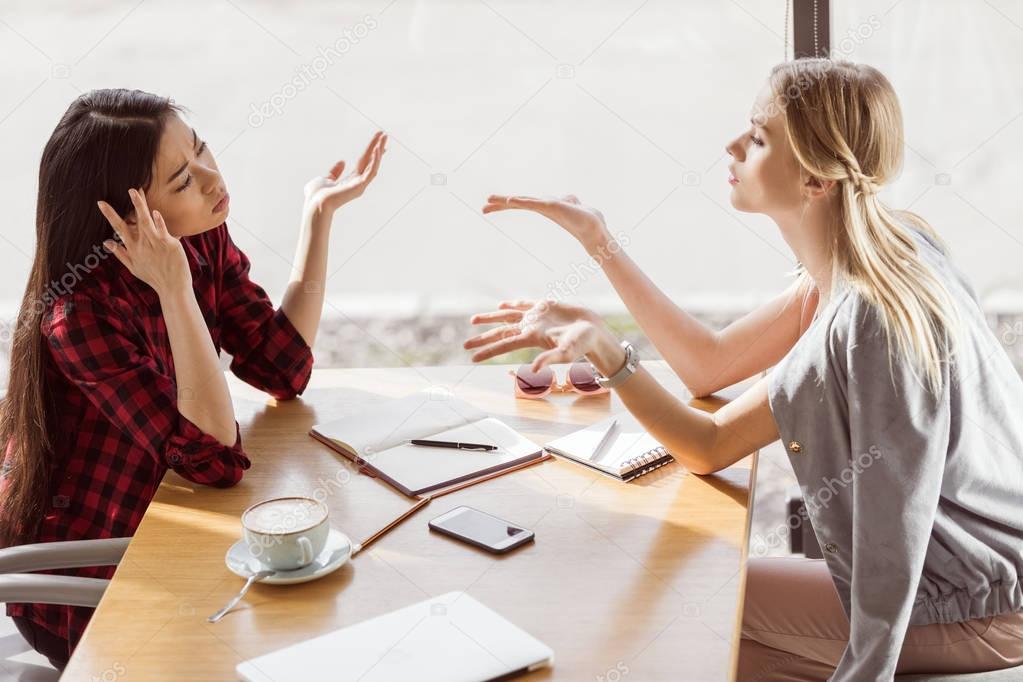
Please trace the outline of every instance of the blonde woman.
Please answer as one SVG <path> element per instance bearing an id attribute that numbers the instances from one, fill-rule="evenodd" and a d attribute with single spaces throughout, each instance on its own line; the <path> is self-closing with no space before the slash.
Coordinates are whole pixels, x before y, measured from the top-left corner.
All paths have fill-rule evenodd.
<path id="1" fill-rule="evenodd" d="M 729 143 L 731 201 L 736 210 L 766 214 L 774 220 L 798 262 L 797 278 L 785 292 L 719 332 L 707 328 L 669 300 L 613 241 L 601 214 L 570 196 L 561 199 L 491 196 L 483 212 L 525 208 L 547 217 L 575 236 L 591 255 L 600 253 L 602 268 L 645 333 L 695 396 L 706 395 L 771 368 L 770 374 L 712 416 L 692 408 L 662 388 L 591 310 L 552 301 L 512 301 L 472 318 L 473 324 L 501 324 L 464 342 L 477 362 L 523 347 L 542 347 L 532 369 L 585 356 L 613 386 L 628 409 L 694 474 L 708 475 L 781 438 L 795 472 L 825 559 L 761 558 L 749 562 L 739 666 L 739 680 L 887 680 L 902 672 L 963 672 L 1006 668 L 1023 662 L 1023 513 L 1023 383 L 989 327 L 972 287 L 950 260 L 945 245 L 920 216 L 886 207 L 876 192 L 898 174 L 904 153 L 900 106 L 891 85 L 876 69 L 843 61 L 803 59 L 777 65 L 755 101 L 750 128 Z"/>

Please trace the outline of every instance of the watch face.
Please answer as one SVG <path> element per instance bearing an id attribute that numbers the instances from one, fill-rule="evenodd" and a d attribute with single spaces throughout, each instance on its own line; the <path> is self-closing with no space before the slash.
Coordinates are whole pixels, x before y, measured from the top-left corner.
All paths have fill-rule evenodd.
<path id="1" fill-rule="evenodd" d="M 597 377 L 597 383 L 604 388 L 616 386 L 634 373 L 638 365 L 638 356 L 633 346 L 627 341 L 623 341 L 620 346 L 625 350 L 626 354 L 625 363 L 621 369 L 611 377 Z"/>
<path id="2" fill-rule="evenodd" d="M 633 346 L 626 342 L 625 348 L 626 352 L 626 362 L 625 366 L 632 370 L 635 368 L 636 360 L 636 353 Z"/>

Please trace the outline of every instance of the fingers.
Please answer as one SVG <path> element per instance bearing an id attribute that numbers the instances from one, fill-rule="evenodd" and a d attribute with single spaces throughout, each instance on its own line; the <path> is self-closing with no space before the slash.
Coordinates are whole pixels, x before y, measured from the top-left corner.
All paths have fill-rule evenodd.
<path id="1" fill-rule="evenodd" d="M 152 214 L 157 234 L 162 237 L 169 237 L 171 236 L 161 213 L 157 210 L 153 210 Z"/>
<path id="2" fill-rule="evenodd" d="M 330 170 L 327 175 L 331 180 L 335 180 L 339 178 L 343 172 L 346 164 L 345 160 L 341 160 L 334 164 Z"/>
<path id="3" fill-rule="evenodd" d="M 535 358 L 531 366 L 532 371 L 539 371 L 542 367 L 552 364 L 573 362 L 580 356 L 578 337 L 571 331 L 570 327 L 555 327 L 548 330 L 548 333 L 543 336 L 547 349 Z"/>
<path id="4" fill-rule="evenodd" d="M 143 216 L 148 216 L 149 212 L 146 200 L 142 192 L 134 188 L 130 188 L 128 191 L 130 198 L 136 210 L 136 215 Z"/>
<path id="5" fill-rule="evenodd" d="M 499 204 L 508 204 L 519 207 L 533 206 L 545 203 L 542 199 L 535 197 L 519 195 L 489 195 L 488 202 Z"/>
<path id="6" fill-rule="evenodd" d="M 535 305 L 534 301 L 523 299 L 515 299 L 517 300 L 502 301 L 497 308 L 501 309 L 511 309 L 523 311 L 530 309 Z"/>
<path id="7" fill-rule="evenodd" d="M 132 188 L 127 192 L 134 208 L 135 221 L 130 222 L 120 217 L 114 209 L 106 202 L 101 200 L 97 201 L 98 208 L 111 225 L 121 243 L 116 250 L 106 249 L 118 257 L 129 254 L 129 246 L 136 243 L 143 234 L 153 238 L 158 237 L 171 236 L 163 218 L 159 211 L 150 211 L 143 190 Z"/>
<path id="8" fill-rule="evenodd" d="M 470 324 L 476 325 L 479 324 L 486 324 L 498 322 L 519 322 L 523 316 L 522 310 L 501 310 L 491 312 L 475 314 L 470 319 Z"/>
<path id="9" fill-rule="evenodd" d="M 521 209 L 539 211 L 549 203 L 535 197 L 519 196 L 490 195 L 487 199 L 487 203 L 482 210 L 484 214 L 502 210 Z"/>
<path id="10" fill-rule="evenodd" d="M 128 226 L 109 203 L 100 199 L 99 201 L 96 201 L 96 207 L 110 225 L 121 239 L 123 242 L 128 233 Z"/>
<path id="11" fill-rule="evenodd" d="M 98 208 L 111 225 L 115 232 L 122 242 L 127 242 L 128 239 L 133 239 L 135 235 L 133 230 L 117 213 L 107 202 L 101 200 L 97 202 Z"/>
<path id="12" fill-rule="evenodd" d="M 575 358 L 570 351 L 559 346 L 542 352 L 533 361 L 531 365 L 531 371 L 536 372 L 548 365 L 573 362 Z"/>
<path id="13" fill-rule="evenodd" d="M 473 362 L 479 362 L 517 349 L 529 347 L 535 345 L 528 335 L 518 334 L 518 335 L 496 342 L 482 349 L 476 353 L 471 358 Z"/>
<path id="14" fill-rule="evenodd" d="M 139 236 L 146 234 L 152 237 L 156 231 L 143 191 L 132 188 L 128 192 L 135 209 L 136 221 Z"/>
<path id="15" fill-rule="evenodd" d="M 108 239 L 103 241 L 103 245 L 106 250 L 114 255 L 122 264 L 131 269 L 129 265 L 130 259 L 124 244 L 119 244 L 114 240 Z"/>
<path id="16" fill-rule="evenodd" d="M 364 162 L 368 161 L 371 156 L 373 151 L 384 134 L 382 130 L 377 130 L 372 137 L 365 150 L 360 160 L 360 161 Z"/>
<path id="17" fill-rule="evenodd" d="M 375 148 L 368 164 L 362 175 L 361 184 L 366 185 L 375 177 L 378 168 L 381 155 L 379 147 Z"/>
<path id="18" fill-rule="evenodd" d="M 365 170 L 382 136 L 384 135 L 382 131 L 377 131 L 371 139 L 359 161 L 357 169 L 360 174 Z"/>
<path id="19" fill-rule="evenodd" d="M 387 137 L 386 135 L 382 135 L 379 139 L 378 143 L 374 149 L 368 168 L 368 173 L 366 174 L 364 182 L 367 184 L 371 182 L 375 177 L 380 166 L 382 156 L 385 150 L 384 147 Z"/>
<path id="20" fill-rule="evenodd" d="M 364 158 L 360 163 L 359 171 L 360 175 L 354 178 L 352 182 L 349 186 L 355 189 L 358 197 L 374 179 L 379 169 L 382 156 L 385 150 L 384 146 L 387 138 L 386 134 L 381 134 L 376 138 L 376 143 L 367 152 L 370 154 L 368 159 Z"/>
<path id="21" fill-rule="evenodd" d="M 513 337 L 521 333 L 521 329 L 516 325 L 505 325 L 468 339 L 463 344 L 463 348 L 468 350 L 489 344 L 498 341 Z"/>

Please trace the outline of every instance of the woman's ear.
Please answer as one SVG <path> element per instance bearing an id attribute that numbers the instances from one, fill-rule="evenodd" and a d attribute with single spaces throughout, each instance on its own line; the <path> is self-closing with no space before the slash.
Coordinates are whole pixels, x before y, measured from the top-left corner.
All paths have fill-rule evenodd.
<path id="1" fill-rule="evenodd" d="M 809 176 L 804 179 L 803 192 L 807 197 L 812 199 L 820 196 L 829 195 L 832 189 L 837 183 L 833 180 L 823 180 L 813 176 Z"/>

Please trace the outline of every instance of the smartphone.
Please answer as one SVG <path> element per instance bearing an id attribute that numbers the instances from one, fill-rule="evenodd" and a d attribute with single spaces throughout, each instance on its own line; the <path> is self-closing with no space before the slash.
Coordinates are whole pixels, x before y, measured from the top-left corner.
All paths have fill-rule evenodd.
<path id="1" fill-rule="evenodd" d="M 534 539 L 534 533 L 530 530 L 515 525 L 497 517 L 467 506 L 460 506 L 431 520 L 428 525 L 431 530 L 462 540 L 470 544 L 494 553 L 505 553 Z"/>

